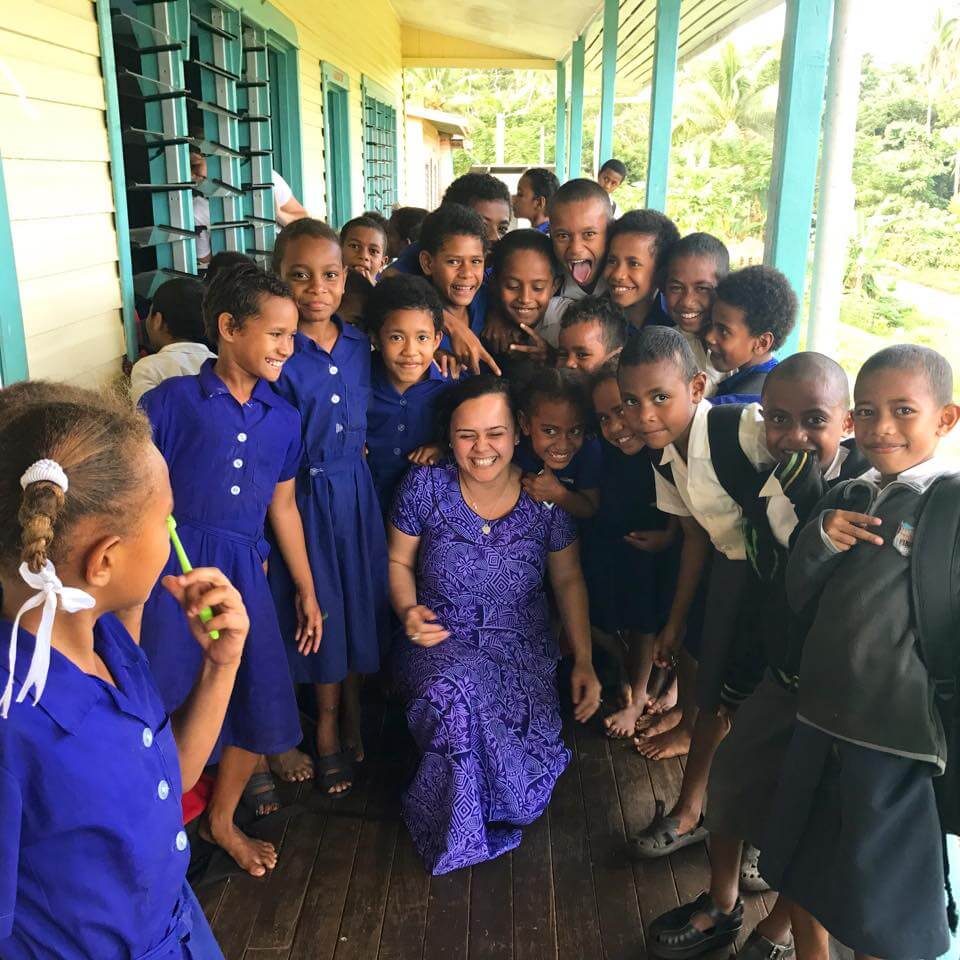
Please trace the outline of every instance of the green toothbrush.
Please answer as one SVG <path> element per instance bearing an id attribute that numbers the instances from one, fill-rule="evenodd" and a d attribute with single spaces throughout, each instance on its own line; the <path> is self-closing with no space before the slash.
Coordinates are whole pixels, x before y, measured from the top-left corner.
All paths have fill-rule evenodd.
<path id="1" fill-rule="evenodd" d="M 184 574 L 191 572 L 193 568 L 187 556 L 184 548 L 176 531 L 176 522 L 174 516 L 168 515 L 167 524 L 172 544 Z M 203 607 L 199 613 L 200 623 L 208 623 L 213 617 L 213 613 L 210 607 Z M 219 639 L 219 630 L 210 630 L 209 637 L 214 640 Z"/>

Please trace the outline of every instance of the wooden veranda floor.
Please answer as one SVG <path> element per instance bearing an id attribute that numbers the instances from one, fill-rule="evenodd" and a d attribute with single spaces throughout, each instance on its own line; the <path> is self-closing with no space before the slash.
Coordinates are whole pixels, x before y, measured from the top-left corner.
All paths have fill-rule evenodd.
<path id="1" fill-rule="evenodd" d="M 208 882 L 217 862 L 195 886 L 227 960 L 447 960 L 553 960 L 641 960 L 645 957 L 643 928 L 652 918 L 701 892 L 708 884 L 708 850 L 701 844 L 663 860 L 632 866 L 623 855 L 625 835 L 648 823 L 658 798 L 669 804 L 677 794 L 683 770 L 678 760 L 645 763 L 627 742 L 609 742 L 596 719 L 584 728 L 567 721 L 565 736 L 575 758 L 557 786 L 548 813 L 526 831 L 520 848 L 494 861 L 437 878 L 425 871 L 399 818 L 399 795 L 411 768 L 412 750 L 400 710 L 376 701 L 367 705 L 367 761 L 350 797 L 336 803 L 321 796 L 311 785 L 286 787 L 289 808 L 261 822 L 255 832 L 279 845 L 279 865 L 270 877 L 258 880 L 238 875 Z M 770 894 L 747 896 L 745 932 L 765 913 Z M 729 948 L 710 958 L 731 956 Z"/>

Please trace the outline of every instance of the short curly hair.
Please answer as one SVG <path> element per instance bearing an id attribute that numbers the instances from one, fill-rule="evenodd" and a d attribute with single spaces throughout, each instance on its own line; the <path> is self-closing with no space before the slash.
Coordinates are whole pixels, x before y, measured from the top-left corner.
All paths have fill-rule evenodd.
<path id="1" fill-rule="evenodd" d="M 401 310 L 420 310 L 432 316 L 435 331 L 440 331 L 443 318 L 443 307 L 436 290 L 425 278 L 407 274 L 395 274 L 383 278 L 372 290 L 364 308 L 364 318 L 369 332 L 377 334 L 384 325 L 390 313 Z"/>
<path id="2" fill-rule="evenodd" d="M 774 336 L 771 349 L 775 350 L 783 344 L 795 326 L 798 306 L 796 294 L 785 275 L 773 267 L 758 264 L 749 266 L 733 272 L 719 282 L 716 291 L 716 299 L 745 312 L 744 322 L 754 337 L 769 332 Z"/>
<path id="3" fill-rule="evenodd" d="M 467 173 L 452 181 L 445 192 L 442 200 L 442 204 L 455 203 L 470 207 L 476 201 L 504 201 L 509 207 L 512 199 L 508 188 L 504 182 L 488 173 Z"/>
<path id="4" fill-rule="evenodd" d="M 551 170 L 540 167 L 533 167 L 527 169 L 522 175 L 520 179 L 526 179 L 529 183 L 534 196 L 543 198 L 549 202 L 561 185 L 557 177 Z"/>
<path id="5" fill-rule="evenodd" d="M 604 348 L 609 352 L 623 348 L 627 342 L 629 331 L 628 323 L 622 309 L 606 297 L 590 296 L 572 302 L 562 315 L 560 326 L 562 331 L 578 324 L 596 322 L 600 327 Z"/>
<path id="6" fill-rule="evenodd" d="M 421 227 L 419 243 L 422 250 L 435 256 L 447 237 L 454 236 L 476 236 L 486 251 L 487 231 L 483 220 L 473 209 L 458 203 L 445 202 L 425 218 Z"/>
<path id="7" fill-rule="evenodd" d="M 950 403 L 953 395 L 953 372 L 950 364 L 943 355 L 928 347 L 912 344 L 896 344 L 885 348 L 870 356 L 864 363 L 857 375 L 856 382 L 858 386 L 869 376 L 881 370 L 888 369 L 910 370 L 925 379 L 936 404 L 942 406 Z"/>
<path id="8" fill-rule="evenodd" d="M 634 234 L 648 236 L 652 239 L 655 261 L 655 270 L 658 277 L 666 267 L 675 244 L 680 240 L 680 233 L 674 222 L 660 211 L 653 209 L 640 209 L 627 212 L 613 223 L 608 233 L 608 248 L 616 237 L 625 234 Z"/>
<path id="9" fill-rule="evenodd" d="M 235 330 L 242 329 L 247 319 L 258 314 L 264 297 L 271 296 L 294 300 L 289 285 L 275 275 L 260 269 L 254 262 L 247 264 L 240 263 L 231 268 L 221 270 L 207 288 L 203 306 L 204 323 L 208 341 L 215 346 L 219 341 L 219 318 L 225 312 L 232 317 L 231 328 Z"/>
<path id="10" fill-rule="evenodd" d="M 582 372 L 565 368 L 539 367 L 534 369 L 516 385 L 517 409 L 527 418 L 534 416 L 540 403 L 544 401 L 558 401 L 570 403 L 585 422 L 592 420 L 593 409 L 588 384 L 588 379 Z"/>

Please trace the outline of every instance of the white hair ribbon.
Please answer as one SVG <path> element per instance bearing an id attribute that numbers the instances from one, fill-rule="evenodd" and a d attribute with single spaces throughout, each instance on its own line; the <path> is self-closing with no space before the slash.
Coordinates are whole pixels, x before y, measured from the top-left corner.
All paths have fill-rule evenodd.
<path id="1" fill-rule="evenodd" d="M 21 486 L 24 490 L 32 483 L 44 481 L 52 482 L 61 488 L 64 493 L 68 492 L 69 483 L 66 473 L 56 461 L 49 459 L 41 459 L 32 464 L 22 475 L 20 480 Z"/>
<path id="2" fill-rule="evenodd" d="M 71 613 L 94 608 L 95 599 L 83 590 L 64 586 L 56 574 L 54 566 L 48 559 L 39 573 L 33 573 L 26 563 L 21 564 L 19 571 L 24 581 L 37 592 L 23 603 L 16 616 L 11 633 L 9 648 L 9 677 L 0 702 L 0 717 L 6 718 L 11 704 L 19 625 L 23 614 L 42 605 L 43 609 L 28 673 L 17 698 L 17 703 L 24 702 L 30 688 L 34 688 L 34 706 L 38 703 L 46 683 L 51 657 L 52 629 L 58 604 L 64 611 Z"/>

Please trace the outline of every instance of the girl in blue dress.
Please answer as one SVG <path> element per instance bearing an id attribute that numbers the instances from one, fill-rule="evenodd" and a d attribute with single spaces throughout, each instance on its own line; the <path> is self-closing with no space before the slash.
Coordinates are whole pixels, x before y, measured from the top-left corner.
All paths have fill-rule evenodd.
<path id="1" fill-rule="evenodd" d="M 290 285 L 300 314 L 294 354 L 285 365 L 275 389 L 301 413 L 305 451 L 296 483 L 296 496 L 307 537 L 307 547 L 317 595 L 326 617 L 323 642 L 317 651 L 303 657 L 297 649 L 293 583 L 285 563 L 271 563 L 269 574 L 295 681 L 315 684 L 318 709 L 316 744 L 320 788 L 334 796 L 344 796 L 353 783 L 353 764 L 363 759 L 359 720 L 359 676 L 379 670 L 381 639 L 388 636 L 385 533 L 375 488 L 364 454 L 371 381 L 371 349 L 368 337 L 336 315 L 344 292 L 345 272 L 337 234 L 321 221 L 302 219 L 291 224 L 280 233 L 274 251 L 274 270 Z"/>
<path id="2" fill-rule="evenodd" d="M 119 618 L 144 603 L 167 559 L 169 542 L 166 520 L 173 503 L 166 465 L 152 444 L 148 420 L 124 403 L 73 388 L 36 383 L 30 391 L 0 391 L 0 646 L 10 654 L 0 657 L 0 908 L 0 954 L 7 960 L 57 960 L 64 957 L 125 957 L 137 960 L 223 960 L 186 877 L 190 853 L 182 822 L 181 793 L 195 784 L 217 739 L 237 673 L 249 624 L 239 594 L 219 570 L 203 568 L 164 581 L 190 626 L 200 663 L 188 704 L 172 718 L 165 712 L 145 656 Z M 201 626 L 198 610 L 213 605 L 214 620 Z"/>
<path id="3" fill-rule="evenodd" d="M 247 836 L 234 824 L 234 814 L 247 785 L 263 813 L 275 807 L 270 774 L 265 772 L 251 780 L 261 755 L 279 753 L 297 745 L 302 736 L 293 685 L 264 568 L 268 552 L 262 531 L 268 514 L 280 551 L 296 582 L 295 638 L 301 650 L 315 650 L 320 643 L 322 626 L 293 487 L 301 456 L 300 419 L 296 411 L 270 388 L 292 351 L 298 316 L 288 286 L 250 263 L 220 272 L 209 287 L 203 308 L 209 341 L 218 344 L 219 359 L 207 361 L 197 376 L 170 378 L 140 400 L 153 425 L 154 439 L 169 467 L 179 534 L 192 562 L 221 568 L 241 592 L 250 615 L 251 632 L 214 760 L 219 759 L 216 781 L 201 832 L 225 849 L 243 869 L 258 877 L 276 864 L 276 851 L 271 844 Z M 169 712 L 186 700 L 201 657 L 182 612 L 167 591 L 158 585 L 149 598 L 143 615 L 142 644 Z M 166 573 L 176 570 L 177 558 L 169 557 Z"/>

